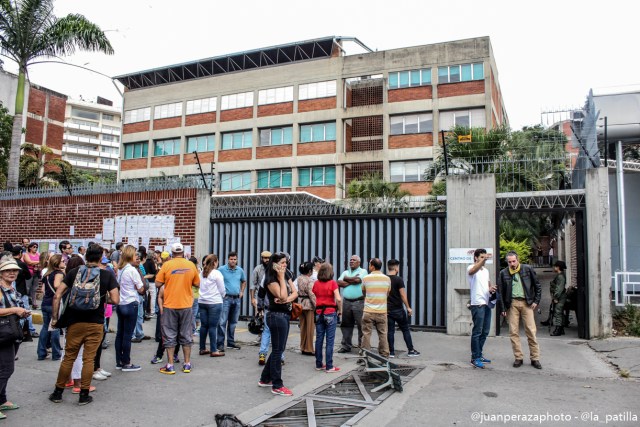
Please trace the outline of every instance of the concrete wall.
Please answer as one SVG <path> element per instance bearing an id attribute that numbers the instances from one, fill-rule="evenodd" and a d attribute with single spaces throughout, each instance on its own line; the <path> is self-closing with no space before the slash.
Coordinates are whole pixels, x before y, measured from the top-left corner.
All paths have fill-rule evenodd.
<path id="1" fill-rule="evenodd" d="M 611 263 L 611 248 L 609 188 L 606 168 L 587 169 L 586 180 L 586 218 L 587 238 L 586 236 L 588 295 L 589 338 L 601 337 L 611 334 L 612 324 L 610 305 Z"/>
<path id="2" fill-rule="evenodd" d="M 449 248 L 490 248 L 494 246 L 496 241 L 495 206 L 495 175 L 470 175 L 468 176 L 449 176 L 447 182 L 447 260 Z M 454 335 L 469 335 L 471 331 L 471 314 L 465 305 L 470 299 L 470 292 L 468 284 L 466 270 L 469 264 L 455 264 L 447 263 L 447 333 Z M 487 264 L 492 280 L 496 277 L 496 264 Z M 499 248 L 494 248 L 494 254 L 499 254 Z M 495 328 L 491 328 L 491 334 L 495 334 Z"/>
<path id="3" fill-rule="evenodd" d="M 637 255 L 640 251 L 640 196 L 640 174 L 635 172 L 624 172 L 625 208 L 626 243 L 627 261 L 627 271 L 640 271 L 640 259 Z M 611 268 L 613 272 L 621 270 L 620 249 L 618 211 L 618 204 L 617 185 L 615 171 L 611 172 L 608 177 L 610 191 L 609 195 L 611 218 L 611 226 L 610 230 L 611 238 Z"/>

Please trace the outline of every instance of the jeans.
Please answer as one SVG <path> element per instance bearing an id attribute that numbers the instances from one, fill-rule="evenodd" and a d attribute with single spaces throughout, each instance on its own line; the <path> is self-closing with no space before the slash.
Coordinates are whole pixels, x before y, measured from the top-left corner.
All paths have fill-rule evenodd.
<path id="1" fill-rule="evenodd" d="M 39 360 L 45 359 L 47 355 L 47 343 L 50 338 L 52 351 L 52 360 L 59 360 L 62 356 L 60 340 L 60 332 L 57 328 L 53 331 L 48 331 L 48 327 L 52 317 L 52 306 L 42 306 L 43 324 L 38 340 L 37 355 Z"/>
<path id="2" fill-rule="evenodd" d="M 483 346 L 490 331 L 492 310 L 490 309 L 488 305 L 471 305 L 471 310 L 473 325 L 471 339 L 471 355 L 472 361 L 483 357 Z"/>
<path id="3" fill-rule="evenodd" d="M 227 345 L 231 346 L 235 345 L 235 330 L 239 317 L 241 305 L 240 304 L 241 300 L 237 297 L 224 297 L 223 302 L 223 307 L 218 328 L 217 345 L 217 349 L 224 349 L 225 337 L 225 328 L 226 330 L 226 337 Z"/>
<path id="4" fill-rule="evenodd" d="M 116 310 L 118 317 L 118 321 L 115 345 L 116 357 L 116 365 L 125 365 L 130 364 L 131 338 L 135 328 L 137 320 L 137 316 L 139 304 L 138 301 L 123 305 L 118 305 Z"/>
<path id="5" fill-rule="evenodd" d="M 192 309 L 192 333 L 195 334 L 197 329 L 197 321 L 199 313 L 199 304 L 198 299 L 194 298 L 193 300 Z"/>
<path id="6" fill-rule="evenodd" d="M 396 322 L 399 328 L 402 332 L 407 349 L 409 351 L 414 349 L 409 328 L 409 323 L 407 313 L 403 308 L 399 309 L 388 311 L 387 315 L 388 323 L 388 340 L 390 353 L 394 355 L 395 349 L 394 344 L 395 324 Z"/>
<path id="7" fill-rule="evenodd" d="M 343 302 L 343 312 L 341 327 L 343 337 L 341 343 L 342 349 L 349 351 L 353 345 L 352 340 L 354 325 L 357 326 L 358 334 L 358 341 L 357 345 L 360 346 L 362 342 L 363 331 L 362 330 L 362 323 L 364 304 L 364 300 L 352 301 L 344 299 Z"/>
<path id="8" fill-rule="evenodd" d="M 259 354 L 264 354 L 265 356 L 268 352 L 271 339 L 271 333 L 267 323 L 267 315 L 268 311 L 266 308 L 264 311 L 264 315 L 263 331 L 261 335 L 261 341 L 260 345 Z"/>
<path id="9" fill-rule="evenodd" d="M 200 350 L 206 350 L 206 344 L 207 334 L 209 337 L 211 351 L 215 351 L 215 347 L 217 344 L 217 331 L 223 304 L 206 304 L 200 303 L 199 308 L 201 325 L 200 330 Z"/>
<path id="10" fill-rule="evenodd" d="M 322 368 L 323 365 L 322 360 L 322 347 L 326 335 L 326 369 L 330 369 L 333 368 L 333 355 L 335 339 L 335 335 L 337 326 L 337 313 L 332 313 L 330 314 L 324 314 L 322 318 L 316 324 L 316 339 L 315 346 L 316 368 Z"/>
<path id="11" fill-rule="evenodd" d="M 13 345 L 10 344 L 0 347 L 0 396 L 1 404 L 8 401 L 6 394 L 7 383 L 14 372 L 15 362 L 15 357 L 19 344 L 14 343 Z"/>
<path id="12" fill-rule="evenodd" d="M 141 339 L 144 337 L 143 325 L 144 319 L 144 307 L 143 300 L 142 296 L 138 296 L 139 302 L 138 301 L 137 317 L 135 327 L 132 338 Z"/>
<path id="13" fill-rule="evenodd" d="M 28 321 L 28 326 L 29 330 L 32 334 L 36 332 L 37 332 L 34 326 L 33 327 L 32 317 L 30 314 L 26 319 L 27 323 Z M 23 303 L 25 308 L 28 309 L 30 308 L 29 300 L 29 296 L 27 295 L 22 295 L 21 299 Z"/>
<path id="14" fill-rule="evenodd" d="M 271 331 L 272 351 L 267 360 L 259 380 L 265 383 L 272 382 L 272 388 L 277 389 L 283 387 L 282 372 L 282 362 L 281 364 L 282 355 L 285 349 L 289 331 L 289 323 L 290 313 L 274 312 L 269 312 L 267 316 L 267 323 Z"/>

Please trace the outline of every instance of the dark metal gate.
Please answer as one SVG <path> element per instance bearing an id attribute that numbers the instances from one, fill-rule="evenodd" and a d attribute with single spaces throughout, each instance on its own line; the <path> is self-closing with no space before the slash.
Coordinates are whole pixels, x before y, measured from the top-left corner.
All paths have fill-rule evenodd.
<path id="1" fill-rule="evenodd" d="M 255 211 L 247 210 L 245 202 L 241 211 L 230 209 L 212 211 L 211 230 L 211 252 L 219 255 L 222 265 L 230 251 L 237 251 L 240 265 L 249 277 L 253 269 L 259 262 L 260 251 L 285 251 L 290 254 L 292 270 L 302 262 L 317 256 L 323 257 L 334 266 L 336 277 L 345 269 L 350 255 L 355 254 L 361 256 L 364 269 L 369 258 L 378 257 L 385 262 L 392 257 L 400 260 L 401 275 L 406 281 L 408 298 L 415 314 L 410 318 L 414 327 L 445 329 L 446 301 L 445 213 L 396 213 L 359 215 L 355 213 L 338 212 L 333 215 L 291 215 L 291 211 L 300 206 L 279 206 L 276 215 L 256 215 Z M 251 315 L 249 298 L 243 298 L 241 316 Z"/>

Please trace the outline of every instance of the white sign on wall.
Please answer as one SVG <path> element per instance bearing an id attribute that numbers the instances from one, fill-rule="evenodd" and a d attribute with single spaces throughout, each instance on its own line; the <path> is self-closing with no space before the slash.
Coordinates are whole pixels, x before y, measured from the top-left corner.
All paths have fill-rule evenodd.
<path id="1" fill-rule="evenodd" d="M 474 264 L 473 255 L 477 248 L 449 248 L 449 254 L 448 261 L 450 264 L 454 264 L 458 263 L 463 264 Z M 488 258 L 485 264 L 493 264 L 493 248 L 486 247 Z"/>

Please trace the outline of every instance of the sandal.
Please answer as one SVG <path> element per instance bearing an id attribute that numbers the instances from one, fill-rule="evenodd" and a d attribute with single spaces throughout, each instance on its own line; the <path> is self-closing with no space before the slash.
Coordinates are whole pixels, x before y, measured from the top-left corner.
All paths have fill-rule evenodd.
<path id="1" fill-rule="evenodd" d="M 19 409 L 19 405 L 12 403 L 6 404 L 0 405 L 0 411 L 13 410 Z"/>

